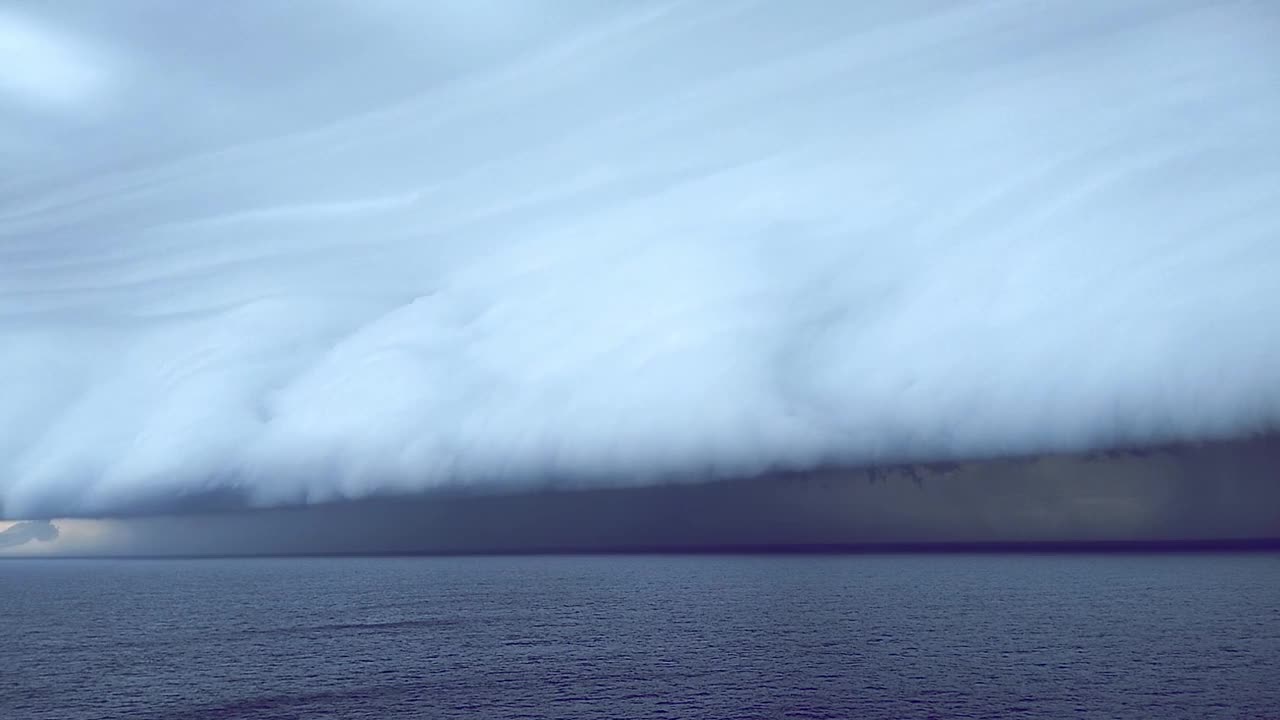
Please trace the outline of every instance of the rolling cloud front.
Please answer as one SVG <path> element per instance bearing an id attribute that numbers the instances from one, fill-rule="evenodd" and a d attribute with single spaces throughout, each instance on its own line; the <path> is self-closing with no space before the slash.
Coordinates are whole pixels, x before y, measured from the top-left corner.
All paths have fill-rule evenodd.
<path id="1" fill-rule="evenodd" d="M 1280 429 L 1280 16 L 1270 3 L 1161 0 L 1058 2 L 499 2 L 488 0 L 184 4 L 129 1 L 0 4 L 0 517 L 35 518 L 161 510 L 224 494 L 255 505 L 283 505 L 448 487 L 611 486 L 856 464 L 962 459 L 1241 437 Z"/>

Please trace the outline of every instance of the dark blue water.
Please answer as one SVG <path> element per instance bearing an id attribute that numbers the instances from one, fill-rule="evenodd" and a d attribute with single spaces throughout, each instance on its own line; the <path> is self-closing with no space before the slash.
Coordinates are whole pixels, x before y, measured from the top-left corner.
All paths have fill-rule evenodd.
<path id="1" fill-rule="evenodd" d="M 879 718 L 986 717 L 1280 718 L 1280 555 L 1184 556 L 579 557 L 0 562 L 0 717 L 6 720 L 140 718 Z"/>

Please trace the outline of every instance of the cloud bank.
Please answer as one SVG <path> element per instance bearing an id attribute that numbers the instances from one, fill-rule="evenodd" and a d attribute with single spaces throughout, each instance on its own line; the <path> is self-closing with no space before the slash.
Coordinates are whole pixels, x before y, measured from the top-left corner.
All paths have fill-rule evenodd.
<path id="1" fill-rule="evenodd" d="M 963 458 L 1240 436 L 1280 428 L 1280 13 L 1260 2 L 808 3 L 719 2 L 597 3 L 399 2 L 176 6 L 129 0 L 2 9 L 0 42 L 21 46 L 0 80 L 0 518 L 95 514 L 179 506 L 184 498 L 229 492 L 263 506 L 461 485 L 626 484 L 678 477 L 723 477 L 832 464 Z"/>

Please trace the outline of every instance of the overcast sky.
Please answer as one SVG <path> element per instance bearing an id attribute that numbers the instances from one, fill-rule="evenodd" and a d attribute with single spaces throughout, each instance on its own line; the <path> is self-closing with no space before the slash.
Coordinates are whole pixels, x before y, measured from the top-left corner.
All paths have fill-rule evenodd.
<path id="1" fill-rule="evenodd" d="M 1243 435 L 1280 428 L 1280 14 L 1272 3 L 1163 0 L 1024 2 L 501 2 L 494 0 L 169 3 L 155 0 L 0 3 L 0 518 L 27 518 L 181 507 L 185 499 L 228 493 L 262 506 L 455 485 L 612 484 L 911 459 L 964 458 Z"/>

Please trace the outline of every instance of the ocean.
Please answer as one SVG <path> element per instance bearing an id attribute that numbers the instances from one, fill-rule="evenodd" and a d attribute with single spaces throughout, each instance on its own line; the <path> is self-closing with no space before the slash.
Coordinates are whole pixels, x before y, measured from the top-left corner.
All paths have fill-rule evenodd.
<path id="1" fill-rule="evenodd" d="M 0 561 L 0 717 L 7 720 L 417 718 L 895 718 L 1280 718 L 1280 554 L 980 555 L 584 556 Z"/>

